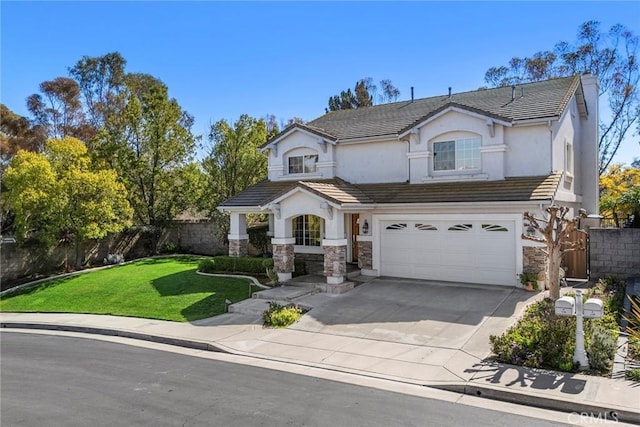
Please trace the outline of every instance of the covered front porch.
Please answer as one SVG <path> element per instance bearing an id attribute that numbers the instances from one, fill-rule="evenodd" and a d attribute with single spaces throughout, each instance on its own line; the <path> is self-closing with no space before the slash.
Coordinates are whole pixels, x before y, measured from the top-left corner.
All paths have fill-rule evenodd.
<path id="1" fill-rule="evenodd" d="M 314 256 L 322 260 L 322 274 L 326 283 L 333 292 L 339 292 L 340 287 L 347 287 L 347 264 L 358 267 L 365 274 L 372 269 L 372 241 L 370 225 L 371 217 L 367 210 L 346 206 L 339 201 L 302 188 L 297 187 L 287 193 L 275 198 L 257 209 L 237 208 L 226 209 L 230 214 L 229 255 L 235 257 L 248 256 L 247 213 L 269 213 L 269 229 L 268 233 L 271 238 L 274 268 L 280 282 L 289 282 L 292 278 L 296 255 L 307 257 Z"/>

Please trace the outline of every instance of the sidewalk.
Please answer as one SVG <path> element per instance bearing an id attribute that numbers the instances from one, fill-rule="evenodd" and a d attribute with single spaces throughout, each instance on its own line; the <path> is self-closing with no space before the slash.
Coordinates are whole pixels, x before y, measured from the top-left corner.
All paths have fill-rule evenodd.
<path id="1" fill-rule="evenodd" d="M 499 325 L 490 318 L 483 322 L 478 331 L 459 349 L 440 347 L 423 343 L 394 342 L 382 339 L 334 334 L 324 330 L 279 329 L 267 329 L 262 327 L 260 316 L 255 314 L 227 314 L 191 323 L 181 323 L 146 319 L 78 314 L 43 314 L 1 313 L 1 327 L 14 329 L 25 328 L 59 330 L 119 336 L 206 350 L 217 351 L 392 380 L 561 411 L 592 414 L 596 417 L 636 423 L 640 423 L 640 385 L 627 381 L 533 369 L 483 362 L 488 354 L 488 335 L 512 319 L 501 319 Z M 306 304 L 316 307 L 328 307 L 342 297 L 316 294 L 307 297 Z"/>

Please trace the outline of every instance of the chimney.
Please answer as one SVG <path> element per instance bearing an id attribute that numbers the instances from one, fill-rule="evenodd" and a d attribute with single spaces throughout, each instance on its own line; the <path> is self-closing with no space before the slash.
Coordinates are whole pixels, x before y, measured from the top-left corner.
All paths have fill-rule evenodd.
<path id="1" fill-rule="evenodd" d="M 511 96 L 511 101 L 513 102 L 515 99 L 515 95 L 516 85 L 512 85 L 511 87 L 512 91 Z"/>
<path id="2" fill-rule="evenodd" d="M 451 98 L 452 96 L 452 87 L 448 87 L 448 97 Z"/>
<path id="3" fill-rule="evenodd" d="M 413 104 L 414 100 L 414 88 L 415 87 L 411 86 L 411 101 Z"/>

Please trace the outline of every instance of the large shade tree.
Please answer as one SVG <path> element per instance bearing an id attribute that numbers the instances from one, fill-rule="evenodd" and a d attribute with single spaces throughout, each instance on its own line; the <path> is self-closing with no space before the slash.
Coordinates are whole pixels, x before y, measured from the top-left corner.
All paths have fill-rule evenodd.
<path id="1" fill-rule="evenodd" d="M 212 217 L 217 218 L 222 236 L 228 235 L 228 218 L 218 212 L 216 208 L 223 202 L 248 187 L 266 178 L 267 172 L 267 156 L 259 151 L 259 147 L 267 141 L 267 126 L 265 120 L 254 118 L 244 114 L 232 124 L 223 119 L 212 124 L 210 128 L 209 139 L 211 146 L 209 154 L 203 161 L 203 165 L 208 177 L 209 183 L 208 188 L 209 192 L 207 209 Z"/>
<path id="2" fill-rule="evenodd" d="M 136 222 L 154 228 L 162 227 L 192 203 L 191 178 L 197 176 L 197 168 L 191 163 L 197 139 L 192 133 L 193 117 L 183 110 L 175 99 L 169 97 L 167 86 L 159 80 L 147 74 L 130 74 L 126 76 L 125 99 L 121 112 L 107 117 L 107 123 L 95 139 L 94 150 L 96 157 L 118 170 L 128 190 L 131 204 L 134 210 Z"/>
<path id="3" fill-rule="evenodd" d="M 550 50 L 541 51 L 527 57 L 513 57 L 507 65 L 492 67 L 486 72 L 485 81 L 492 86 L 503 86 L 577 74 L 588 73 L 596 75 L 600 83 L 600 96 L 605 100 L 610 114 L 601 114 L 599 145 L 600 174 L 604 172 L 611 162 L 621 144 L 638 124 L 640 113 L 640 93 L 638 87 L 640 80 L 640 74 L 638 66 L 638 37 L 629 29 L 619 24 L 614 25 L 607 31 L 602 31 L 598 21 L 587 21 L 579 27 L 576 41 L 572 43 L 560 41 Z"/>
<path id="4" fill-rule="evenodd" d="M 69 246 L 75 244 L 75 266 L 79 267 L 82 263 L 80 247 L 84 239 L 100 239 L 111 233 L 118 232 L 131 225 L 132 212 L 126 197 L 127 192 L 114 170 L 98 168 L 92 161 L 83 142 L 70 136 L 62 139 L 48 139 L 43 154 L 21 150 L 12 160 L 4 175 L 4 179 L 7 189 L 6 195 L 9 206 L 16 214 L 16 235 L 20 241 L 33 240 L 48 246 L 60 244 Z"/>

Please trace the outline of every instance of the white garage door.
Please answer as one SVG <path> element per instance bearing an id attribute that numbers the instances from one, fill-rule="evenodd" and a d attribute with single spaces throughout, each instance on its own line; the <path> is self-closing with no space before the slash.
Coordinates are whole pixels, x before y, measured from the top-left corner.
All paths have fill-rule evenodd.
<path id="1" fill-rule="evenodd" d="M 517 280 L 515 265 L 515 221 L 499 221 L 470 219 L 454 221 L 447 220 L 393 221 L 381 221 L 381 274 L 385 276 L 500 285 L 514 286 Z"/>

